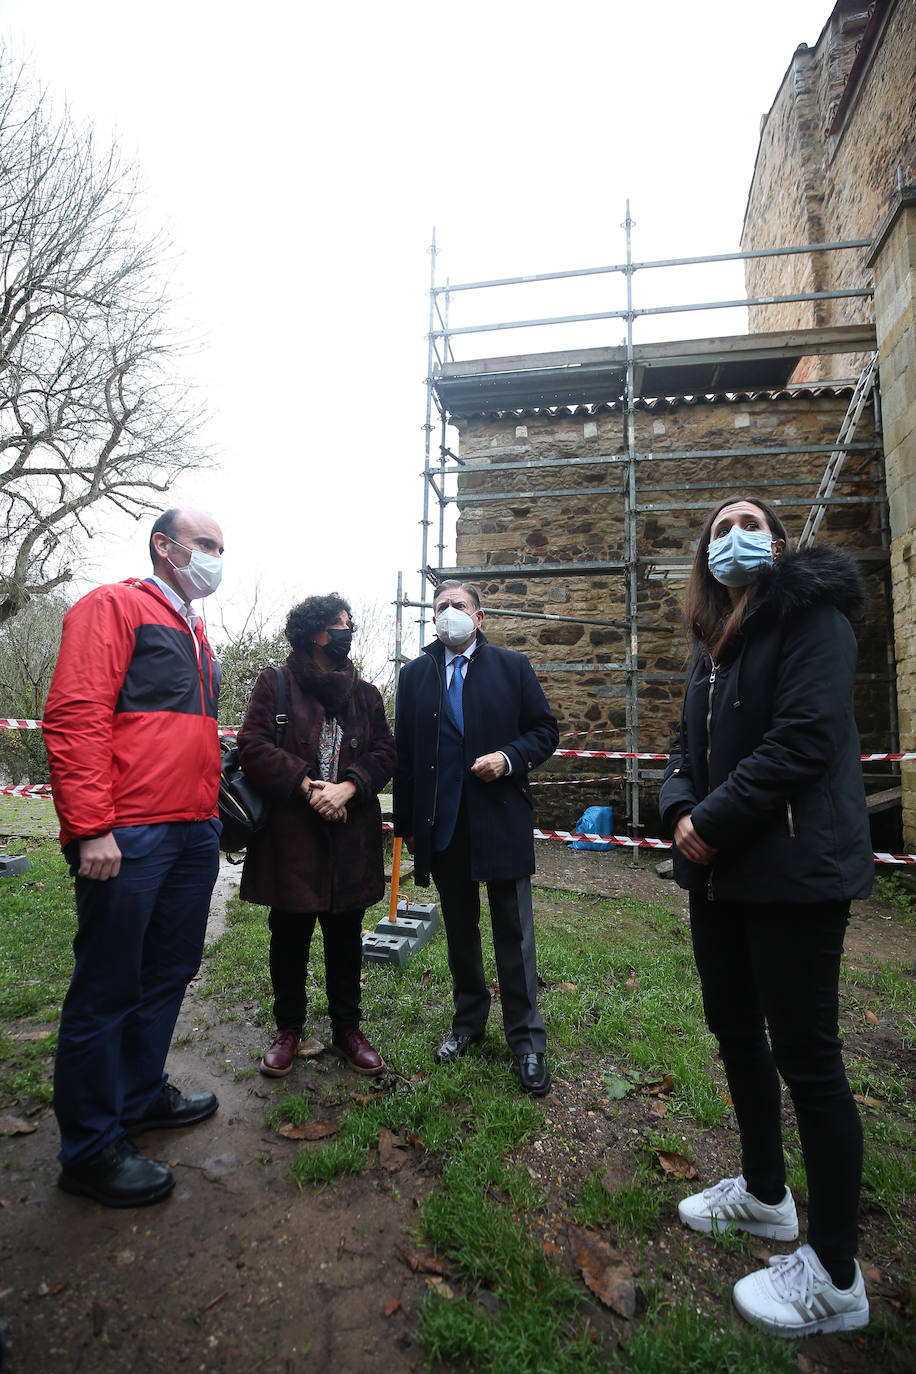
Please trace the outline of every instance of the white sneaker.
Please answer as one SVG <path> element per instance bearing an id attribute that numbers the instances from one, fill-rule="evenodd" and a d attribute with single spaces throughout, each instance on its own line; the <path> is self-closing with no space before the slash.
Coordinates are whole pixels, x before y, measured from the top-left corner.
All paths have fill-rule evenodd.
<path id="1" fill-rule="evenodd" d="M 740 1175 L 736 1178 L 725 1178 L 714 1186 L 682 1200 L 678 1205 L 680 1220 L 695 1230 L 705 1233 L 718 1232 L 738 1228 L 758 1236 L 783 1241 L 796 1239 L 798 1235 L 798 1221 L 794 1199 L 787 1187 L 782 1201 L 775 1205 L 764 1204 L 748 1191 L 744 1177 Z"/>
<path id="2" fill-rule="evenodd" d="M 811 1247 L 804 1244 L 791 1255 L 770 1257 L 769 1268 L 754 1272 L 738 1281 L 733 1290 L 734 1304 L 741 1316 L 750 1323 L 782 1338 L 794 1338 L 821 1332 L 845 1331 L 865 1326 L 869 1320 L 869 1306 L 859 1264 L 855 1263 L 855 1279 L 850 1289 L 836 1288 Z"/>

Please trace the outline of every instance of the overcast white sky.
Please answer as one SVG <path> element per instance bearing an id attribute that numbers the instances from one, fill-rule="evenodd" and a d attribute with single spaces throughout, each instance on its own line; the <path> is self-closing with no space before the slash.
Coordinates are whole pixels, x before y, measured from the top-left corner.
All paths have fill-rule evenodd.
<path id="1" fill-rule="evenodd" d="M 180 255 L 175 277 L 189 326 L 204 345 L 193 363 L 212 416 L 206 435 L 220 468 L 175 489 L 175 503 L 202 505 L 221 519 L 226 540 L 224 596 L 232 618 L 259 582 L 263 599 L 283 609 L 303 595 L 335 589 L 357 600 L 389 602 L 401 568 L 409 595 L 418 595 L 430 236 L 438 228 L 437 280 L 454 282 L 621 262 L 626 198 L 631 200 L 636 260 L 736 250 L 760 125 L 798 43 L 814 44 L 831 10 L 830 0 L 772 0 L 764 7 L 719 0 L 688 6 L 677 0 L 565 0 L 468 0 L 448 5 L 402 0 L 332 6 L 291 0 L 255 5 L 222 0 L 160 0 L 154 5 L 102 0 L 0 0 L 0 29 L 13 57 L 29 59 L 37 79 L 137 159 L 153 222 L 166 225 Z M 613 279 L 590 279 L 576 292 L 455 301 L 453 323 L 620 307 Z M 743 294 L 740 268 L 715 277 L 651 273 L 636 278 L 637 302 L 718 299 Z M 467 340 L 459 357 L 622 341 L 620 320 L 584 332 L 503 334 Z M 128 520 L 106 541 L 94 541 L 85 576 L 96 582 L 144 571 L 146 534 Z M 699 314 L 664 318 L 651 338 L 743 331 L 744 320 Z"/>

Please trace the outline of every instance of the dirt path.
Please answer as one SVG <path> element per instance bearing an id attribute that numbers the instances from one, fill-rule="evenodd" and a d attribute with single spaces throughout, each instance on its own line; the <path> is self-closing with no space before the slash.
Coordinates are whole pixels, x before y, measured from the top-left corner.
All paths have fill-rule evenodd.
<path id="1" fill-rule="evenodd" d="M 38 1120 L 35 1134 L 5 1139 L 0 1182 L 0 1311 L 8 1333 L 7 1374 L 134 1374 L 185 1369 L 217 1374 L 293 1374 L 329 1370 L 402 1374 L 427 1368 L 413 1333 L 426 1282 L 398 1259 L 398 1248 L 409 1241 L 419 1199 L 436 1184 L 436 1166 L 414 1152 L 396 1175 L 376 1167 L 321 1190 L 296 1191 L 287 1175 L 296 1147 L 264 1128 L 264 1108 L 272 1093 L 285 1090 L 252 1072 L 263 1034 L 248 1023 L 215 1021 L 194 984 L 186 999 L 167 1069 L 179 1086 L 216 1091 L 221 1103 L 217 1116 L 191 1130 L 147 1135 L 143 1148 L 174 1169 L 179 1183 L 164 1205 L 118 1212 L 63 1194 L 56 1188 L 56 1128 L 50 1112 Z M 655 877 L 654 862 L 631 866 L 628 856 L 586 854 L 540 844 L 539 884 L 680 904 L 682 893 Z M 914 933 L 892 923 L 878 903 L 859 907 L 849 935 L 852 959 L 913 959 Z M 326 1091 L 336 1073 L 343 1091 L 364 1086 L 345 1070 L 302 1061 L 297 1087 Z M 581 1085 L 559 1083 L 544 1105 L 545 1127 L 575 1110 L 576 1121 L 588 1120 L 576 1098 Z M 221 930 L 222 906 L 236 876 L 223 871 L 209 937 Z M 582 1139 L 583 1157 L 616 1147 L 610 1133 L 605 1141 Z M 402 1305 L 389 1317 L 384 1312 L 394 1299 Z"/>
<path id="2" fill-rule="evenodd" d="M 218 1093 L 219 1114 L 196 1128 L 145 1135 L 142 1148 L 174 1169 L 178 1184 L 167 1203 L 144 1209 L 112 1210 L 63 1194 L 56 1188 L 58 1141 L 52 1113 L 39 1118 L 36 1133 L 3 1141 L 5 1169 L 0 1177 L 0 1310 L 9 1338 L 5 1373 L 126 1374 L 182 1368 L 216 1374 L 295 1374 L 303 1370 L 384 1371 L 406 1374 L 423 1366 L 422 1354 L 410 1337 L 414 1317 L 425 1292 L 424 1281 L 397 1260 L 397 1248 L 406 1242 L 418 1200 L 434 1181 L 421 1158 L 411 1159 L 395 1177 L 374 1169 L 331 1188 L 298 1193 L 287 1174 L 297 1146 L 264 1129 L 264 1109 L 272 1092 L 283 1088 L 249 1072 L 262 1032 L 240 1023 L 206 1022 L 211 1013 L 194 984 L 185 1000 L 168 1063 L 169 1076 L 180 1086 Z M 223 926 L 225 897 L 238 879 L 224 868 L 216 892 L 208 938 L 214 939 Z M 343 1088 L 362 1086 L 356 1076 L 335 1068 Z M 386 1319 L 384 1308 L 398 1298 L 402 1308 Z M 304 1091 L 310 1065 L 303 1063 Z"/>

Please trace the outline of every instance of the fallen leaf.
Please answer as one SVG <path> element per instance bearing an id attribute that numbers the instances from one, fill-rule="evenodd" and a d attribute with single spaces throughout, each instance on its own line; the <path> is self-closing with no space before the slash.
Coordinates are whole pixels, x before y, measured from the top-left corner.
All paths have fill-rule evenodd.
<path id="1" fill-rule="evenodd" d="M 432 1252 L 426 1251 L 417 1252 L 406 1246 L 400 1246 L 397 1253 L 404 1263 L 415 1273 L 432 1274 L 447 1276 L 451 1273 L 446 1262 L 436 1257 Z"/>
<path id="2" fill-rule="evenodd" d="M 870 1010 L 866 1010 L 864 1014 L 867 1023 L 873 1026 L 878 1026 L 880 1023 L 875 1013 Z"/>
<path id="3" fill-rule="evenodd" d="M 628 1080 L 616 1074 L 610 1073 L 602 1073 L 602 1079 L 605 1084 L 608 1097 L 612 1099 L 622 1099 L 634 1090 L 634 1085 Z"/>
<path id="4" fill-rule="evenodd" d="M 554 985 L 553 990 L 558 991 L 573 992 L 577 992 L 577 985 L 571 982 L 562 982 Z"/>
<path id="5" fill-rule="evenodd" d="M 798 1374 L 814 1374 L 815 1365 L 803 1354 L 799 1354 L 796 1362 Z"/>
<path id="6" fill-rule="evenodd" d="M 618 1167 L 609 1167 L 602 1175 L 599 1181 L 601 1186 L 611 1196 L 623 1188 L 631 1185 L 633 1178 L 631 1171 Z"/>
<path id="7" fill-rule="evenodd" d="M 390 1172 L 396 1172 L 402 1168 L 407 1158 L 407 1144 L 387 1128 L 382 1125 L 379 1129 L 379 1166 Z"/>
<path id="8" fill-rule="evenodd" d="M 301 1043 L 297 1052 L 298 1057 L 313 1058 L 324 1052 L 325 1048 L 324 1044 L 314 1037 L 310 1036 Z"/>
<path id="9" fill-rule="evenodd" d="M 670 1095 L 674 1089 L 674 1081 L 672 1075 L 666 1074 L 660 1082 L 654 1083 L 648 1086 L 648 1091 L 650 1095 Z"/>
<path id="10" fill-rule="evenodd" d="M 45 1029 L 44 1031 L 18 1032 L 11 1035 L 9 1038 L 15 1041 L 41 1041 L 51 1036 L 53 1032 Z"/>
<path id="11" fill-rule="evenodd" d="M 422 1139 L 419 1135 L 410 1132 L 407 1137 L 408 1142 L 413 1146 L 424 1151 L 425 1153 L 425 1145 Z"/>
<path id="12" fill-rule="evenodd" d="M 280 1126 L 277 1134 L 288 1139 L 313 1141 L 338 1133 L 341 1124 L 328 1120 L 315 1120 L 296 1125 L 287 1122 Z"/>
<path id="13" fill-rule="evenodd" d="M 880 1270 L 874 1266 L 868 1266 L 862 1265 L 864 1276 L 872 1283 L 877 1284 L 882 1281 L 882 1275 Z"/>
<path id="14" fill-rule="evenodd" d="M 544 1241 L 542 1245 L 543 1252 L 547 1257 L 551 1257 L 559 1252 L 559 1247 L 554 1241 Z"/>
<path id="15" fill-rule="evenodd" d="M 620 1254 L 590 1232 L 576 1228 L 570 1232 L 574 1260 L 587 1286 L 605 1305 L 622 1317 L 629 1318 L 635 1314 L 635 1288 L 632 1271 Z"/>
<path id="16" fill-rule="evenodd" d="M 58 1295 L 68 1287 L 67 1281 L 63 1281 L 58 1283 L 52 1288 L 51 1292 L 54 1296 Z"/>
<path id="17" fill-rule="evenodd" d="M 434 1290 L 444 1299 L 454 1299 L 454 1293 L 450 1286 L 446 1284 L 443 1278 L 436 1276 L 427 1277 L 425 1281 L 428 1287 Z"/>
<path id="18" fill-rule="evenodd" d="M 27 1122 L 8 1116 L 0 1117 L 0 1134 L 5 1136 L 18 1135 L 33 1133 L 37 1128 L 36 1126 Z"/>
<path id="19" fill-rule="evenodd" d="M 697 1179 L 701 1176 L 695 1166 L 679 1154 L 657 1149 L 655 1152 L 665 1173 L 682 1177 L 686 1179 Z"/>
<path id="20" fill-rule="evenodd" d="M 349 1096 L 351 1101 L 359 1105 L 366 1105 L 375 1100 L 374 1095 L 354 1092 L 350 1092 Z"/>
<path id="21" fill-rule="evenodd" d="M 428 985 L 431 977 L 431 969 L 427 968 L 423 972 L 420 979 L 420 985 L 424 987 Z"/>
<path id="22" fill-rule="evenodd" d="M 638 990 L 640 986 L 640 981 L 637 975 L 634 972 L 627 980 L 625 986 L 628 992 L 632 993 Z"/>
<path id="23" fill-rule="evenodd" d="M 389 1318 L 402 1307 L 401 1301 L 397 1298 L 392 1298 L 385 1306 L 383 1314 L 385 1318 Z"/>
<path id="24" fill-rule="evenodd" d="M 494 978 L 489 985 L 489 991 L 493 997 L 500 997 L 499 980 Z"/>
<path id="25" fill-rule="evenodd" d="M 661 1099 L 653 1099 L 650 1104 L 650 1112 L 657 1117 L 664 1118 L 668 1109 L 668 1102 Z"/>

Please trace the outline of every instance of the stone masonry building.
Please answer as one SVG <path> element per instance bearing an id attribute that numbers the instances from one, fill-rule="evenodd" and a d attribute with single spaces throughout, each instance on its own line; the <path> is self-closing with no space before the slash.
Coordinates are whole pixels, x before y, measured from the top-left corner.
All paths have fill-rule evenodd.
<path id="1" fill-rule="evenodd" d="M 873 319 L 877 328 L 894 610 L 900 748 L 916 750 L 916 594 L 914 590 L 916 522 L 916 0 L 841 0 L 833 9 L 815 46 L 797 48 L 762 128 L 742 235 L 743 249 L 867 239 L 868 248 L 748 261 L 745 277 L 749 296 L 873 287 L 873 297 L 786 304 L 750 310 L 750 329 L 792 328 Z M 902 765 L 904 837 L 910 852 L 916 847 L 916 764 Z M 803 357 L 792 379 L 809 380 L 836 375 L 836 359 Z"/>
<path id="2" fill-rule="evenodd" d="M 434 569 L 434 580 L 456 574 L 482 588 L 489 636 L 531 657 L 566 735 L 587 734 L 576 747 L 623 751 L 634 737 L 644 753 L 666 752 L 677 719 L 688 649 L 681 613 L 685 577 L 704 512 L 725 494 L 761 495 L 778 506 L 791 535 L 801 532 L 853 395 L 851 380 L 876 346 L 879 352 L 881 405 L 865 406 L 817 536 L 849 548 L 860 559 L 871 593 L 867 623 L 861 629 L 856 711 L 865 750 L 891 751 L 899 727 L 900 749 L 916 750 L 916 637 L 914 633 L 916 356 L 916 224 L 914 0 L 880 0 L 869 7 L 837 3 L 815 48 L 799 47 L 763 127 L 742 236 L 745 250 L 862 240 L 861 247 L 748 261 L 749 297 L 868 289 L 870 294 L 753 308 L 749 335 L 642 346 L 578 350 L 457 362 L 448 354 L 432 368 L 431 386 L 443 420 L 459 430 L 456 567 Z M 629 764 L 554 760 L 548 780 L 595 774 L 601 782 L 539 790 L 538 823 L 569 827 L 583 803 L 613 803 L 618 834 L 633 817 L 633 794 L 643 829 L 657 834 L 654 804 L 662 765 L 640 764 L 638 788 L 619 789 Z M 881 814 L 882 846 L 916 848 L 916 768 L 903 766 L 903 835 L 898 812 Z M 893 792 L 894 768 L 866 767 L 869 791 Z"/>

